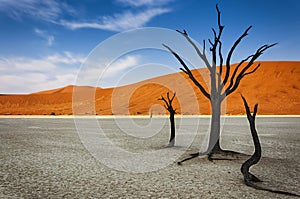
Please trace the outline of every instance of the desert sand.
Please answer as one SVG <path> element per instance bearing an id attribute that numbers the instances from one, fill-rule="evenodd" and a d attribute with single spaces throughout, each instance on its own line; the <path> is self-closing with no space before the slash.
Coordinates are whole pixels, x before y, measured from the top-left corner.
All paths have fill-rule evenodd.
<path id="1" fill-rule="evenodd" d="M 138 155 L 148 151 L 161 151 L 154 157 L 158 160 L 166 158 L 163 154 L 171 154 L 176 151 L 183 152 L 182 156 L 175 160 L 170 162 L 167 166 L 151 172 L 132 173 L 113 169 L 110 164 L 103 164 L 102 160 L 97 160 L 85 147 L 79 138 L 73 119 L 54 119 L 14 118 L 1 119 L 0 138 L 1 153 L 0 158 L 0 198 L 203 198 L 207 199 L 226 198 L 235 198 L 286 199 L 295 197 L 287 196 L 253 189 L 244 185 L 240 170 L 241 164 L 250 156 L 242 156 L 231 161 L 225 160 L 211 162 L 204 158 L 197 158 L 187 162 L 180 166 L 176 162 L 199 150 L 209 123 L 209 118 L 203 119 L 199 128 L 199 133 L 195 138 L 191 146 L 187 149 L 179 142 L 190 137 L 189 132 L 193 126 L 188 119 L 183 122 L 183 134 L 177 138 L 176 148 L 165 148 L 169 135 L 169 127 L 168 122 L 157 135 L 147 139 L 138 139 L 121 132 L 112 119 L 99 120 L 106 132 L 112 143 Z M 299 169 L 300 158 L 299 153 L 299 118 L 257 118 L 257 127 L 261 141 L 263 152 L 261 162 L 251 168 L 251 172 L 263 180 L 262 186 L 300 194 Z M 253 146 L 246 118 L 234 117 L 227 120 L 223 129 L 221 145 L 225 148 L 248 154 L 253 153 Z M 113 151 L 106 156 L 119 158 L 122 162 L 128 159 L 115 151 Z M 152 161 L 137 161 L 132 163 L 142 168 Z M 136 119 L 138 124 L 149 123 L 149 119 Z M 129 127 L 130 131 L 135 130 L 136 126 Z M 92 129 L 88 124 L 86 131 Z M 100 145 L 102 140 L 97 140 Z"/>
<path id="2" fill-rule="evenodd" d="M 95 110 L 88 111 L 84 110 L 75 114 L 90 115 L 148 115 L 151 113 L 161 115 L 165 114 L 165 110 L 159 105 L 163 104 L 157 100 L 163 93 L 175 91 L 180 98 L 175 98 L 174 105 L 178 114 L 187 115 L 203 114 L 206 115 L 210 114 L 210 106 L 209 102 L 192 83 L 188 80 L 194 91 L 200 109 L 197 109 L 192 103 L 194 94 L 190 92 L 186 89 L 186 84 L 179 80 L 183 77 L 187 79 L 186 75 L 181 72 L 167 75 L 147 80 L 131 85 L 115 88 L 95 88 L 84 86 L 80 87 L 76 86 L 76 92 L 79 92 L 82 98 L 79 104 L 86 103 L 85 98 L 85 93 L 95 92 L 95 98 L 93 98 L 95 105 Z M 261 67 L 255 73 L 244 78 L 236 92 L 229 96 L 226 101 L 226 105 L 224 114 L 233 115 L 239 115 L 245 113 L 240 94 L 244 95 L 250 105 L 257 103 L 259 104 L 259 115 L 300 115 L 300 62 L 274 61 L 269 62 L 261 62 Z M 72 96 L 75 86 L 70 85 L 66 87 L 24 95 L 0 95 L 0 115 L 71 115 L 73 114 L 72 105 L 76 106 L 77 101 L 72 103 Z M 198 70 L 193 71 L 200 82 L 208 82 L 208 73 L 207 69 L 203 68 Z M 130 96 L 125 99 L 125 102 L 119 102 L 116 109 L 112 110 L 112 99 L 122 99 L 124 94 L 128 93 L 131 90 Z M 164 85 L 172 85 L 172 91 Z M 117 96 L 112 95 L 119 92 Z"/>

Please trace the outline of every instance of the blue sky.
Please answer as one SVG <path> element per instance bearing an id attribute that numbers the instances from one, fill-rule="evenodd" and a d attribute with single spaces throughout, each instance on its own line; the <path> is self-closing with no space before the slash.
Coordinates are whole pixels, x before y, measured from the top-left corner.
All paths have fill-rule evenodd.
<path id="1" fill-rule="evenodd" d="M 173 30 L 178 29 L 186 29 L 191 37 L 200 43 L 204 39 L 212 38 L 211 28 L 216 26 L 216 13 L 215 6 L 218 2 L 222 15 L 222 22 L 225 26 L 223 37 L 224 55 L 234 41 L 249 25 L 253 25 L 248 37 L 242 42 L 234 56 L 233 61 L 237 62 L 256 50 L 260 45 L 279 42 L 279 44 L 266 52 L 259 60 L 299 60 L 300 52 L 300 17 L 299 13 L 300 1 L 296 0 L 228 0 L 224 1 L 206 0 L 89 0 L 82 1 L 69 0 L 0 0 L 0 23 L 1 27 L 0 34 L 0 93 L 28 93 L 61 87 L 75 83 L 77 75 L 81 65 L 89 54 L 98 44 L 119 33 L 136 28 L 149 27 L 159 27 Z M 121 57 L 112 67 L 116 70 L 109 70 L 113 74 L 108 76 L 104 83 L 99 85 L 103 87 L 115 86 L 114 82 L 116 78 L 139 65 L 146 64 L 154 58 L 156 63 L 169 64 L 177 72 L 179 65 L 175 59 L 166 52 L 146 51 L 137 52 Z M 122 82 L 124 84 L 167 73 L 165 70 L 152 70 L 148 68 L 149 74 L 143 72 L 139 75 L 135 71 L 134 76 L 140 77 Z"/>

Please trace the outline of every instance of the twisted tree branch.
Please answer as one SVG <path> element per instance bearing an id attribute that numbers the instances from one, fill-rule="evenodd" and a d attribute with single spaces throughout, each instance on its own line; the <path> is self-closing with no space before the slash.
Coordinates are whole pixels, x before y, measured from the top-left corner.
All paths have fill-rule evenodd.
<path id="1" fill-rule="evenodd" d="M 188 67 L 178 54 L 171 49 L 171 48 L 164 44 L 162 45 L 165 47 L 174 55 L 184 68 L 180 68 L 180 70 L 181 70 L 189 76 L 189 77 L 193 82 L 200 90 L 204 96 L 210 100 L 210 95 L 205 89 L 196 79 Z"/>
<path id="2" fill-rule="evenodd" d="M 253 65 L 255 60 L 260 56 L 264 53 L 263 52 L 272 47 L 276 45 L 278 43 L 273 43 L 275 44 L 268 45 L 264 45 L 259 48 L 256 52 L 255 54 L 249 56 L 245 59 L 240 62 L 240 63 L 236 68 L 233 75 L 232 76 L 230 81 L 231 81 L 230 85 L 227 88 L 224 94 L 224 95 L 228 96 L 229 95 L 237 89 L 240 83 L 241 79 L 247 75 L 251 74 L 257 70 L 260 66 L 260 64 L 253 70 L 249 72 L 246 71 Z M 237 76 L 235 80 L 234 79 L 237 72 L 239 68 L 245 61 L 249 59 L 250 57 L 251 59 L 248 63 L 241 71 Z"/>
<path id="3" fill-rule="evenodd" d="M 182 32 L 178 30 L 175 30 L 178 32 L 186 38 L 188 42 L 192 45 L 195 50 L 200 58 L 203 60 L 206 66 L 210 71 L 211 67 L 211 66 L 205 54 L 206 53 L 201 53 L 200 49 L 197 46 L 190 38 L 186 32 L 185 30 Z M 204 44 L 203 49 L 202 51 L 204 52 L 205 50 L 205 46 Z"/>
<path id="4" fill-rule="evenodd" d="M 253 27 L 251 26 L 249 26 L 244 32 L 235 42 L 231 48 L 227 56 L 226 63 L 226 72 L 225 77 L 222 84 L 225 85 L 226 85 L 227 82 L 230 74 L 230 69 L 231 59 L 232 55 L 236 48 L 243 38 L 247 36 L 248 35 L 248 31 Z"/>

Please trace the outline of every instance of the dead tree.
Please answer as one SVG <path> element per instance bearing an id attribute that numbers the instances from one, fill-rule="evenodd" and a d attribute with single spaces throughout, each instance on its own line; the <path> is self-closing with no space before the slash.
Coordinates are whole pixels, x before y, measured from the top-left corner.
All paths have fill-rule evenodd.
<path id="1" fill-rule="evenodd" d="M 284 194 L 286 195 L 299 196 L 296 194 L 284 191 L 276 190 L 262 187 L 254 183 L 257 182 L 262 182 L 261 180 L 254 175 L 249 172 L 250 167 L 256 164 L 260 161 L 262 151 L 259 138 L 256 130 L 255 123 L 255 119 L 257 112 L 258 108 L 258 104 L 255 104 L 253 114 L 251 114 L 250 109 L 245 98 L 242 95 L 242 97 L 246 111 L 247 117 L 248 120 L 250 125 L 250 129 L 255 149 L 253 155 L 247 160 L 243 163 L 241 167 L 241 171 L 244 177 L 244 183 L 248 186 L 252 187 L 259 190 L 263 190 L 275 193 Z"/>
<path id="2" fill-rule="evenodd" d="M 170 47 L 164 44 L 163 45 L 172 53 L 182 66 L 181 70 L 186 74 L 199 89 L 204 96 L 210 101 L 212 114 L 209 144 L 205 154 L 211 155 L 213 153 L 232 153 L 232 151 L 226 151 L 220 148 L 220 127 L 221 105 L 225 98 L 234 92 L 238 87 L 243 78 L 255 72 L 261 65 L 254 62 L 268 49 L 277 44 L 265 45 L 258 48 L 255 53 L 240 61 L 234 69 L 231 67 L 231 58 L 237 47 L 240 43 L 247 35 L 252 26 L 249 26 L 243 33 L 234 43 L 230 49 L 225 59 L 223 57 L 221 37 L 224 27 L 221 23 L 221 14 L 217 4 L 216 7 L 218 18 L 218 30 L 212 29 L 213 33 L 213 40 L 207 40 L 210 44 L 210 51 L 212 59 L 213 60 L 209 61 L 206 54 L 206 44 L 204 39 L 202 51 L 189 36 L 185 30 L 182 32 L 177 30 L 188 42 L 194 49 L 200 58 L 205 64 L 210 73 L 210 88 L 206 89 L 196 78 L 183 59 Z M 191 154 L 192 157 L 196 157 L 201 154 L 197 153 L 195 154 Z M 219 66 L 217 68 L 217 61 Z"/>
<path id="3" fill-rule="evenodd" d="M 168 91 L 167 93 L 167 99 L 162 96 L 157 100 L 161 100 L 164 101 L 165 104 L 164 105 L 165 109 L 169 112 L 170 116 L 169 118 L 170 120 L 171 130 L 170 134 L 170 138 L 168 146 L 171 147 L 173 147 L 175 144 L 175 122 L 174 117 L 176 113 L 176 109 L 173 108 L 172 103 L 176 95 L 176 93 L 174 93 L 172 98 L 171 99 Z"/>
<path id="4" fill-rule="evenodd" d="M 242 97 L 246 111 L 247 117 L 248 120 L 250 125 L 250 129 L 252 137 L 254 144 L 255 150 L 253 154 L 248 160 L 243 163 L 241 167 L 241 171 L 244 177 L 244 181 L 246 185 L 251 186 L 252 184 L 252 182 L 262 182 L 258 178 L 249 172 L 250 167 L 258 163 L 261 158 L 261 147 L 259 139 L 255 126 L 255 119 L 258 107 L 258 104 L 255 104 L 254 108 L 253 115 L 251 114 L 250 109 L 245 98 L 242 95 Z"/>

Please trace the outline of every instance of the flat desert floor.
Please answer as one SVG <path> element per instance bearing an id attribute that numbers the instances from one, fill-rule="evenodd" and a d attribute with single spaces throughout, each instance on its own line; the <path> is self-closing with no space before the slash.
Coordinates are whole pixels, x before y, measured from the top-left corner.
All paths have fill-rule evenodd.
<path id="1" fill-rule="evenodd" d="M 177 166 L 176 162 L 199 150 L 205 146 L 205 140 L 209 126 L 209 118 L 176 118 L 178 134 L 175 148 L 166 148 L 169 136 L 169 123 L 167 119 L 159 118 L 117 118 L 91 118 L 79 119 L 54 118 L 0 118 L 0 198 L 262 198 L 294 198 L 292 197 L 253 189 L 244 185 L 240 167 L 249 156 L 229 157 L 234 160 L 207 161 L 207 158 L 196 158 Z M 300 183 L 299 179 L 300 167 L 300 117 L 256 117 L 257 128 L 263 150 L 261 162 L 251 168 L 251 172 L 263 180 L 261 186 L 300 194 Z M 227 117 L 224 121 L 221 144 L 223 148 L 237 151 L 247 154 L 253 153 L 253 145 L 246 117 Z"/>

